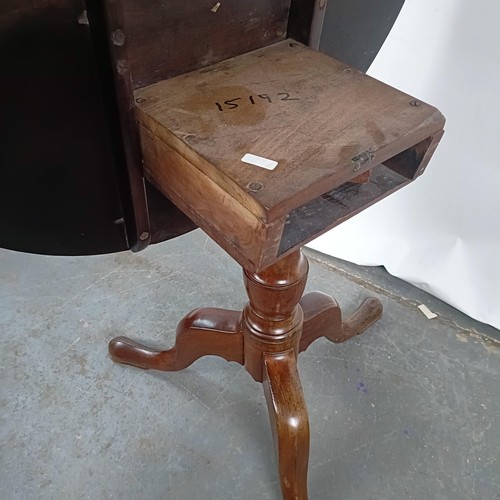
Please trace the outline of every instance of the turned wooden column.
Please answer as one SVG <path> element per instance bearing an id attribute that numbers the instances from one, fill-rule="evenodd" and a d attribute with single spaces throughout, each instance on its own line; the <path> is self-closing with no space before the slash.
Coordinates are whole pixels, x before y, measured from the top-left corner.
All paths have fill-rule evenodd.
<path id="1" fill-rule="evenodd" d="M 244 271 L 244 280 L 250 303 L 244 308 L 241 326 L 244 339 L 244 366 L 256 381 L 263 383 L 273 432 L 283 497 L 288 500 L 297 499 L 303 500 L 307 498 L 307 474 L 309 450 L 309 422 L 303 393 L 297 368 L 297 360 L 303 323 L 303 311 L 299 304 L 306 284 L 309 263 L 300 251 L 296 251 L 263 271 L 255 273 Z"/>
<path id="2" fill-rule="evenodd" d="M 249 298 L 249 302 L 244 309 L 241 325 L 244 337 L 244 363 L 247 370 L 257 382 L 264 381 L 264 354 L 271 355 L 283 354 L 290 351 L 297 356 L 303 321 L 303 312 L 299 305 L 306 283 L 308 271 L 308 264 L 307 260 L 300 251 L 296 251 L 265 270 L 255 273 L 244 270 L 244 283 Z"/>

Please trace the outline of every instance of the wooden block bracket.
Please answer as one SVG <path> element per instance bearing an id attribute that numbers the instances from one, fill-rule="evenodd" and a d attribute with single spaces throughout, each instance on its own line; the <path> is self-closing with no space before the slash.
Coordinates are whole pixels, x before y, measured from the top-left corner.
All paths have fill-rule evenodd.
<path id="1" fill-rule="evenodd" d="M 343 63 L 288 40 L 136 91 L 137 112 L 147 177 L 245 268 L 251 270 L 263 269 L 315 237 L 410 182 L 422 173 L 441 137 L 445 119 L 436 109 L 365 75 L 346 67 Z M 268 170 L 240 161 L 247 152 L 277 161 L 275 170 Z"/>

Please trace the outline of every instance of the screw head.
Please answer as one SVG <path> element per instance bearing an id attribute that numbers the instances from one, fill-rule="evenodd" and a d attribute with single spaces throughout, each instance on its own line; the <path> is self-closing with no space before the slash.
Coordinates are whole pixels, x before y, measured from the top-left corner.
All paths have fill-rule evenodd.
<path id="1" fill-rule="evenodd" d="M 147 99 L 144 97 L 137 97 L 135 101 L 137 102 L 135 103 L 141 104 L 139 103 L 144 103 Z"/>
<path id="2" fill-rule="evenodd" d="M 125 41 L 126 38 L 124 32 L 120 29 L 118 29 L 114 31 L 113 32 L 111 36 L 112 42 L 115 46 L 120 46 L 124 45 Z"/>
<path id="3" fill-rule="evenodd" d="M 121 75 L 123 75 L 127 72 L 129 68 L 128 61 L 124 59 L 121 59 L 117 61 L 116 68 L 117 72 Z"/>
<path id="4" fill-rule="evenodd" d="M 260 191 L 264 187 L 262 183 L 257 181 L 253 181 L 249 183 L 248 182 L 247 189 L 252 192 L 256 192 Z"/>
<path id="5" fill-rule="evenodd" d="M 411 100 L 409 104 L 413 107 L 417 107 L 421 105 L 421 102 L 417 100 Z"/>

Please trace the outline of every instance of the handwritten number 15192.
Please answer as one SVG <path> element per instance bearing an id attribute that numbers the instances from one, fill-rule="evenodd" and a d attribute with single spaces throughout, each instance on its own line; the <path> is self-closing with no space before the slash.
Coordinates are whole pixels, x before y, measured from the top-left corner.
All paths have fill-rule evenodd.
<path id="1" fill-rule="evenodd" d="M 219 111 L 223 111 L 226 109 L 235 109 L 239 107 L 238 101 L 240 101 L 244 98 L 240 97 L 226 100 L 222 103 L 216 102 L 215 104 Z M 253 95 L 248 95 L 248 100 L 252 106 L 258 102 L 263 100 L 271 104 L 273 101 L 270 95 L 266 94 L 259 94 L 255 96 Z M 283 101 L 296 101 L 301 99 L 290 97 L 290 93 L 283 92 L 277 94 L 278 100 Z"/>

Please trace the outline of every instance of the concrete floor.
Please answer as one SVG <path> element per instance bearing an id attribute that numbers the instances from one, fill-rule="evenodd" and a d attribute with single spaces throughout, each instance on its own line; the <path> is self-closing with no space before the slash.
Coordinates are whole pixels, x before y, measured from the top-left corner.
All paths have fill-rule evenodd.
<path id="1" fill-rule="evenodd" d="M 280 499 L 280 495 L 265 401 L 261 389 L 239 365 L 216 358 L 204 358 L 182 373 L 155 373 L 113 364 L 107 356 L 106 342 L 115 335 L 128 335 L 160 347 L 172 345 L 176 323 L 188 310 L 203 305 L 240 309 L 246 300 L 238 266 L 198 231 L 142 252 L 80 258 L 43 257 L 0 250 L 0 334 L 2 345 L 0 401 L 0 500 L 57 499 Z M 301 356 L 299 365 L 311 420 L 310 499 L 365 500 L 500 499 L 500 345 L 486 336 L 498 337 L 498 331 L 473 321 L 434 298 L 390 276 L 381 269 L 362 269 L 310 252 L 311 270 L 308 288 L 333 294 L 347 311 L 355 307 L 367 295 L 376 295 L 384 302 L 385 316 L 364 335 L 338 346 L 321 339 Z M 423 302 L 440 315 L 429 321 L 416 307 Z"/>

